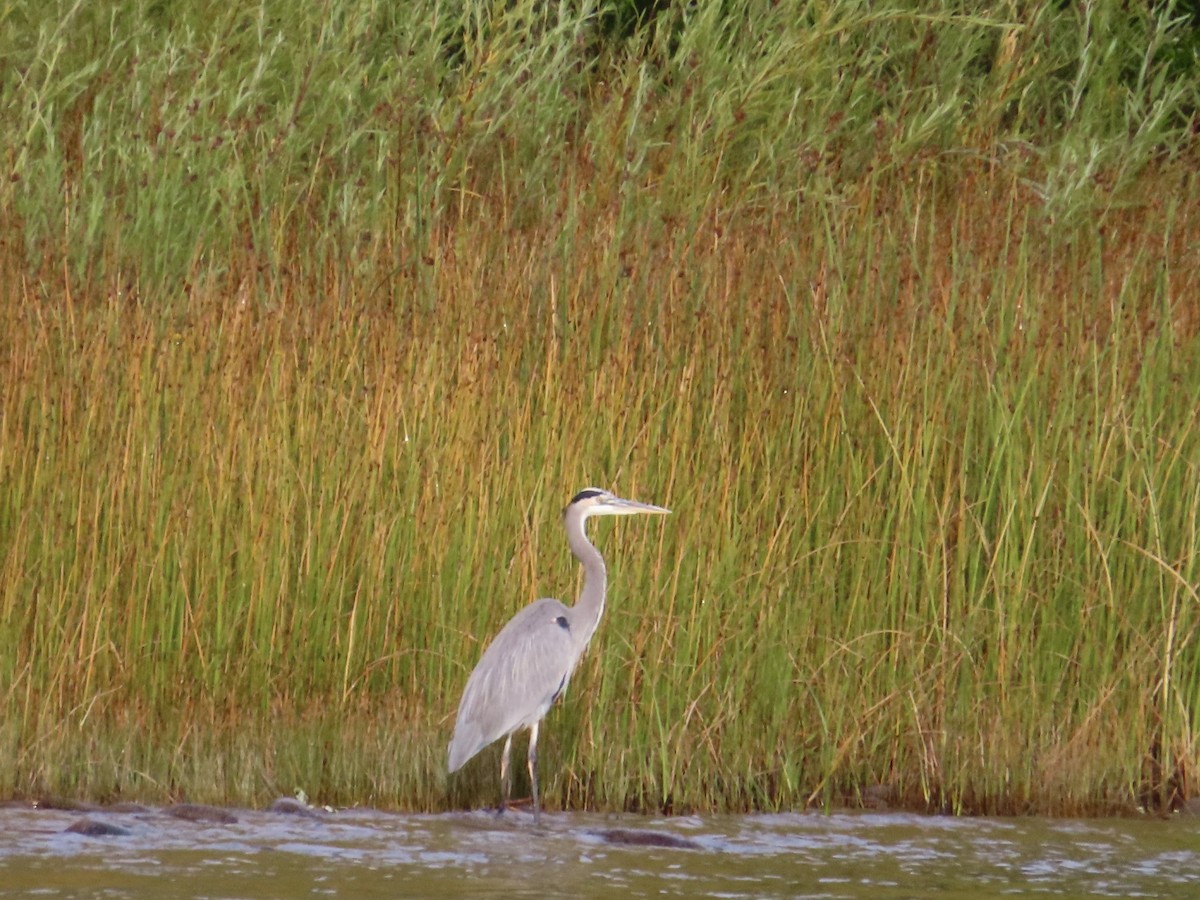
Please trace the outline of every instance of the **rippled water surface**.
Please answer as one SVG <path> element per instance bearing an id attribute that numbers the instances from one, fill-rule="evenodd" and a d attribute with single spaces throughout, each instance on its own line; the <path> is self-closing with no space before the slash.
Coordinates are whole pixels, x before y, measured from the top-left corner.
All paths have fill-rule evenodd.
<path id="1" fill-rule="evenodd" d="M 1190 898 L 1200 896 L 1200 819 L 1051 821 L 1035 819 L 960 819 L 891 813 L 800 814 L 678 818 L 560 814 L 546 815 L 539 830 L 525 813 L 406 815 L 366 810 L 341 811 L 315 818 L 260 811 L 227 810 L 234 822 L 190 821 L 161 810 L 81 812 L 0 808 L 0 896 L 189 897 L 561 896 L 581 895 L 860 898 L 1041 895 Z M 71 828 L 123 832 L 92 836 L 67 831 Z"/>

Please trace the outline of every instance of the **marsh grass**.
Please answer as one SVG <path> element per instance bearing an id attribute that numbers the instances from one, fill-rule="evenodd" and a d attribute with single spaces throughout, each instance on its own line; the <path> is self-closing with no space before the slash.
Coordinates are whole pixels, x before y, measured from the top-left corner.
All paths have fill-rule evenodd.
<path id="1" fill-rule="evenodd" d="M 491 634 L 526 601 L 576 589 L 557 514 L 574 489 L 598 483 L 675 510 L 668 520 L 592 524 L 612 571 L 608 615 L 542 741 L 544 792 L 550 805 L 682 811 L 886 802 L 952 811 L 1069 813 L 1169 807 L 1193 793 L 1198 677 L 1198 201 L 1188 121 L 1195 87 L 1154 54 L 1174 40 L 1170 17 L 1083 22 L 1045 5 L 1019 19 L 823 5 L 796 19 L 764 3 L 665 18 L 623 48 L 602 44 L 592 6 L 546 14 L 534 3 L 452 14 L 433 2 L 419 15 L 365 0 L 332 10 L 77 5 L 5 30 L 8 179 L 0 186 L 3 416 L 0 426 L 0 793 L 255 803 L 302 787 L 313 800 L 433 809 L 494 801 L 495 750 L 449 781 L 443 759 L 460 690 Z"/>

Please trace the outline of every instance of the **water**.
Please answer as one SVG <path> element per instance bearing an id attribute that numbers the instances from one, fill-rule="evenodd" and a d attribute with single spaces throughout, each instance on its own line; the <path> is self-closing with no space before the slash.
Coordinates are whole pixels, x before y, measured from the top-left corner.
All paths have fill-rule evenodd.
<path id="1" fill-rule="evenodd" d="M 223 898 L 509 896 L 659 896 L 873 898 L 1034 895 L 1192 898 L 1200 895 L 1200 819 L 1123 820 L 960 819 L 892 813 L 792 814 L 713 817 L 653 818 L 572 813 L 545 815 L 541 830 L 522 812 L 405 815 L 366 810 L 340 811 L 318 819 L 263 811 L 229 810 L 235 822 L 188 821 L 158 809 L 124 813 L 0 808 L 0 896 L 137 898 L 161 896 Z M 122 835 L 88 836 L 65 830 L 89 824 L 124 830 Z"/>

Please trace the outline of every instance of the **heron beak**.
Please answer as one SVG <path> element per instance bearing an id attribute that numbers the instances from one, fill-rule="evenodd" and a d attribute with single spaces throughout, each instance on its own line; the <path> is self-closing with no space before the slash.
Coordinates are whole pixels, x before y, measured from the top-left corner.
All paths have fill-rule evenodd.
<path id="1" fill-rule="evenodd" d="M 670 514 L 670 510 L 663 507 L 620 498 L 614 498 L 612 502 L 619 509 L 613 510 L 625 514 L 635 514 L 640 513 L 665 515 Z"/>

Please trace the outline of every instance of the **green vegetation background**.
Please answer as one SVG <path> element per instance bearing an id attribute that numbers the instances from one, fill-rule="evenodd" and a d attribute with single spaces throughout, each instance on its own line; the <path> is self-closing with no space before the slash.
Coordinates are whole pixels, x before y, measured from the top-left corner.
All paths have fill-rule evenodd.
<path id="1" fill-rule="evenodd" d="M 608 616 L 541 740 L 543 787 L 549 807 L 710 810 L 886 803 L 968 812 L 1168 810 L 1194 793 L 1200 704 L 1200 344 L 1200 189 L 1196 10 L 1176 2 L 766 2 L 637 5 L 539 2 L 62 0 L 0 6 L 0 795 L 259 803 L 301 787 L 316 802 L 439 810 L 496 801 L 495 750 L 448 780 L 444 760 L 458 695 L 488 639 L 518 607 L 542 594 L 571 598 L 577 581 L 557 517 L 573 491 L 593 483 L 675 510 L 668 520 L 592 523 L 612 571 Z"/>

